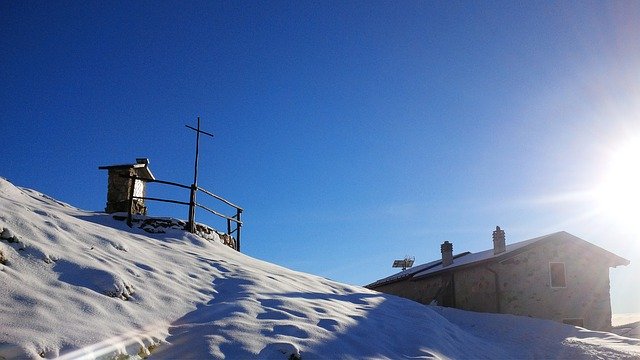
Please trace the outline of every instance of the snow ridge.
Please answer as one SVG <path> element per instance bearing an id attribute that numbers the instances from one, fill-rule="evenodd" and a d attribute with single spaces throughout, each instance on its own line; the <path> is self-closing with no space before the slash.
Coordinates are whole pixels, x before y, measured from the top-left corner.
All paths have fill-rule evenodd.
<path id="1" fill-rule="evenodd" d="M 400 298 L 294 271 L 238 253 L 216 239 L 205 239 L 175 228 L 167 228 L 164 233 L 150 233 L 138 228 L 132 228 L 104 213 L 87 212 L 57 201 L 35 191 L 16 187 L 4 179 L 0 179 L 0 266 L 0 358 L 142 358 L 253 358 L 257 359 L 366 358 L 628 358 L 640 358 L 640 340 L 586 330 L 549 321 L 502 315 L 480 314 L 422 305 Z"/>

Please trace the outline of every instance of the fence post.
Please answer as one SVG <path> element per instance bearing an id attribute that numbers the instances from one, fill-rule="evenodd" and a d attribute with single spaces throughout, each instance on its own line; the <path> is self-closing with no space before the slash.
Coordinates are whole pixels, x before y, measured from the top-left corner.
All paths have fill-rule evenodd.
<path id="1" fill-rule="evenodd" d="M 135 181 L 136 177 L 134 176 L 135 177 L 129 179 L 130 193 L 129 191 L 128 207 L 127 224 L 131 229 L 132 225 L 132 215 L 133 203 L 133 199 L 135 192 Z"/>
<path id="2" fill-rule="evenodd" d="M 242 227 L 241 218 L 242 209 L 237 209 L 237 213 L 236 216 L 238 221 L 237 224 L 237 230 L 236 249 L 239 253 L 240 251 L 241 231 L 241 225 Z"/>
<path id="3" fill-rule="evenodd" d="M 191 234 L 196 232 L 195 219 L 196 195 L 197 187 L 196 183 L 191 185 L 190 200 L 189 207 L 188 226 L 188 230 Z"/>

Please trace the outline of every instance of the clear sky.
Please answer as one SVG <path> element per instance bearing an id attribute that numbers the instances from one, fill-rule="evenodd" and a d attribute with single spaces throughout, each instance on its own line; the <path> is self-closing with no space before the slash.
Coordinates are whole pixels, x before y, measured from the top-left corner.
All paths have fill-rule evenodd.
<path id="1" fill-rule="evenodd" d="M 445 239 L 454 243 L 454 252 L 487 250 L 492 246 L 491 233 L 497 224 L 506 230 L 508 243 L 564 230 L 632 260 L 631 266 L 611 270 L 613 312 L 640 312 L 639 290 L 640 258 L 638 208 L 629 192 L 640 183 L 640 145 L 616 174 L 613 159 L 622 147 L 640 144 L 640 5 L 637 1 L 595 2 L 315 1 L 219 2 L 95 1 L 61 2 L 0 1 L 0 175 L 17 185 L 33 188 L 84 209 L 101 211 L 106 202 L 106 173 L 97 166 L 131 162 L 137 157 L 148 157 L 157 179 L 191 183 L 195 134 L 183 126 L 201 117 L 203 128 L 216 136 L 202 140 L 199 184 L 245 207 L 242 251 L 257 258 L 348 283 L 365 284 L 393 273 L 392 261 L 411 254 L 420 264 L 440 257 L 439 246 Z M 186 217 L 186 208 L 149 203 L 150 214 Z M 155 196 L 175 195 L 157 184 L 148 190 Z M 217 225 L 219 221 L 200 212 L 197 220 Z M 620 178 L 639 181 L 622 184 Z"/>

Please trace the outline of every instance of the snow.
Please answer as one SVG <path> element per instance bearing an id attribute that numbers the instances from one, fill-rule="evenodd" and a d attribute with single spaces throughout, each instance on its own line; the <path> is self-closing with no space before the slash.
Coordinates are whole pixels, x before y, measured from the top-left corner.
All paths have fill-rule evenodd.
<path id="1" fill-rule="evenodd" d="M 426 270 L 441 264 L 443 260 L 436 260 L 428 263 L 423 264 L 410 268 L 401 271 L 397 273 L 376 281 L 368 285 L 368 287 L 371 286 L 371 287 L 386 283 L 393 282 L 413 275 L 424 270 Z M 459 254 L 455 256 L 460 256 Z"/>
<path id="2" fill-rule="evenodd" d="M 624 313 L 622 314 L 613 314 L 612 317 L 612 324 L 614 327 L 626 325 L 638 322 L 640 322 L 640 313 Z"/>
<path id="3" fill-rule="evenodd" d="M 435 260 L 425 264 L 422 264 L 413 268 L 404 270 L 379 280 L 367 285 L 368 288 L 374 288 L 380 285 L 393 282 L 407 277 L 411 277 L 417 279 L 427 277 L 432 274 L 440 272 L 444 269 L 451 269 L 482 262 L 495 258 L 501 258 L 503 259 L 521 249 L 535 243 L 550 240 L 557 240 L 561 241 L 566 240 L 580 239 L 564 231 L 558 232 L 511 244 L 507 244 L 504 252 L 495 254 L 493 249 L 487 250 L 476 253 L 467 252 L 456 254 L 453 258 L 452 264 L 445 267 L 442 266 L 442 259 Z M 618 262 L 613 266 L 628 264 L 629 261 L 610 253 L 611 256 L 616 258 Z M 608 253 L 605 249 L 597 248 L 601 251 Z M 588 246 L 595 247 L 593 245 Z"/>
<path id="4" fill-rule="evenodd" d="M 532 244 L 550 239 L 556 239 L 560 240 L 565 239 L 577 239 L 575 236 L 563 231 L 558 232 L 511 244 L 507 244 L 504 252 L 495 254 L 493 249 L 486 250 L 476 253 L 470 253 L 466 255 L 458 257 L 454 257 L 452 264 L 447 267 L 449 269 L 457 267 L 460 267 L 474 263 L 486 261 L 490 259 L 499 257 L 503 258 L 508 255 L 531 244 Z M 414 278 L 424 277 L 428 275 L 442 270 L 443 266 L 431 266 L 415 274 Z M 436 264 L 440 264 L 443 262 L 439 259 Z"/>
<path id="5" fill-rule="evenodd" d="M 612 315 L 612 326 L 614 327 L 612 331 L 617 334 L 629 337 L 640 338 L 640 313 L 628 313 L 624 314 L 616 314 Z"/>
<path id="6" fill-rule="evenodd" d="M 453 256 L 453 263 L 446 268 L 450 269 L 483 261 L 497 257 L 501 257 L 531 244 L 550 238 L 560 236 L 572 236 L 565 232 L 559 232 L 511 244 L 507 244 L 505 252 L 495 254 L 493 249 L 482 251 L 477 253 L 465 252 Z M 376 281 L 366 286 L 369 287 L 374 287 L 378 285 L 395 281 L 410 276 L 417 278 L 424 277 L 428 275 L 443 270 L 442 259 L 438 259 L 425 264 L 422 264 L 413 268 L 404 270 L 400 272 Z"/>
<path id="7" fill-rule="evenodd" d="M 52 199 L 36 191 L 17 187 L 0 177 L 0 230 L 9 229 L 0 244 L 4 264 L 0 264 L 0 358 L 114 358 L 119 355 L 165 359 L 186 358 L 253 358 L 257 359 L 364 358 L 640 358 L 640 340 L 603 332 L 597 332 L 543 320 L 504 315 L 474 313 L 420 304 L 404 299 L 294 271 L 241 254 L 222 244 L 215 233 L 208 240 L 172 227 L 162 233 L 149 233 L 139 228 L 132 228 L 104 213 L 87 212 Z"/>
<path id="8" fill-rule="evenodd" d="M 476 253 L 472 253 L 453 259 L 453 263 L 447 267 L 449 269 L 483 261 L 496 257 L 503 256 L 528 245 L 542 240 L 562 234 L 563 232 L 555 233 L 511 244 L 507 244 L 505 252 L 497 254 L 494 254 L 494 250 L 492 249 L 487 250 Z M 442 270 L 442 266 L 438 267 L 430 267 L 418 273 L 413 277 L 418 278 Z M 441 260 L 437 261 L 441 264 Z"/>

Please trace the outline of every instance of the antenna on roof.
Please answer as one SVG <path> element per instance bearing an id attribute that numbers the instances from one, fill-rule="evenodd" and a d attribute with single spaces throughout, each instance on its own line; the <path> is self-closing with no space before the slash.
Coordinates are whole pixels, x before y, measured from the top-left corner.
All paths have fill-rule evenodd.
<path id="1" fill-rule="evenodd" d="M 392 267 L 395 268 L 402 268 L 403 271 L 413 266 L 415 259 L 415 257 L 413 257 L 405 256 L 405 258 L 401 260 L 394 260 Z"/>

